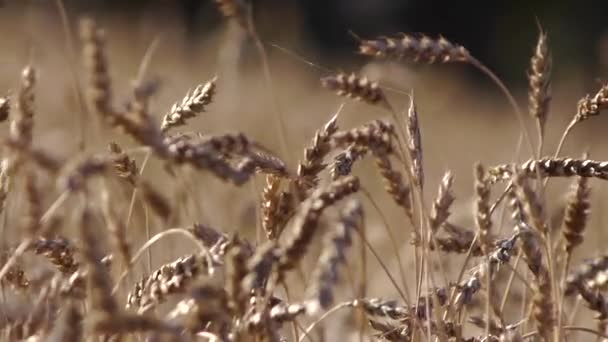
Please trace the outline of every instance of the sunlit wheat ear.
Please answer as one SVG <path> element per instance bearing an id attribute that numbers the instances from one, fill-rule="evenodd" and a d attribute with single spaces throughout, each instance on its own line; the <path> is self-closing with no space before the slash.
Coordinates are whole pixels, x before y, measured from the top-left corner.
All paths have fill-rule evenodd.
<path id="1" fill-rule="evenodd" d="M 441 181 L 437 195 L 432 207 L 430 217 L 430 227 L 434 234 L 448 218 L 450 214 L 450 208 L 454 200 L 452 192 L 453 175 L 451 171 L 447 171 Z"/>
<path id="2" fill-rule="evenodd" d="M 164 265 L 136 283 L 131 292 L 128 294 L 126 307 L 129 308 L 133 307 L 141 312 L 145 312 L 151 309 L 158 304 L 163 302 L 171 295 L 184 293 L 192 282 L 207 269 L 206 261 L 202 257 L 195 255 L 186 255 L 170 263 Z"/>
<path id="3" fill-rule="evenodd" d="M 384 181 L 384 187 L 387 193 L 390 194 L 396 204 L 403 208 L 410 219 L 413 219 L 413 210 L 411 194 L 411 189 L 400 172 L 395 169 L 390 159 L 390 155 L 386 153 L 381 153 L 380 151 L 374 150 L 374 156 L 378 170 Z"/>
<path id="4" fill-rule="evenodd" d="M 529 82 L 529 112 L 537 121 L 541 137 L 544 136 L 545 125 L 549 111 L 549 106 L 551 99 L 551 80 L 552 58 L 548 45 L 548 39 L 546 33 L 541 31 L 530 64 L 530 70 L 528 74 Z"/>
<path id="5" fill-rule="evenodd" d="M 568 197 L 564 218 L 563 229 L 562 233 L 565 240 L 565 246 L 567 253 L 571 254 L 574 248 L 583 242 L 584 237 L 583 235 L 587 224 L 590 207 L 590 192 L 591 190 L 588 184 L 588 178 L 578 177 L 576 181 L 573 185 L 572 190 Z"/>
<path id="6" fill-rule="evenodd" d="M 353 146 L 361 151 L 375 150 L 376 151 L 383 151 L 383 153 L 391 153 L 393 149 L 393 139 L 395 136 L 396 131 L 394 125 L 388 122 L 379 120 L 375 120 L 371 122 L 347 131 L 339 131 L 333 134 L 331 139 L 333 147 L 337 147 L 345 149 L 349 148 Z"/>
<path id="7" fill-rule="evenodd" d="M 249 294 L 243 292 L 241 284 L 243 280 L 248 274 L 246 265 L 247 259 L 250 255 L 238 242 L 238 237 L 231 238 L 236 242 L 234 243 L 229 243 L 228 249 L 225 260 L 226 276 L 226 291 L 228 299 L 228 306 L 236 316 L 242 316 L 245 312 Z"/>
<path id="8" fill-rule="evenodd" d="M 135 161 L 122 151 L 121 147 L 116 143 L 110 142 L 108 146 L 113 162 L 114 167 L 119 177 L 124 179 L 134 187 L 138 179 L 139 173 L 139 169 Z"/>
<path id="9" fill-rule="evenodd" d="M 608 83 L 603 85 L 595 95 L 587 95 L 578 102 L 578 106 L 576 115 L 573 119 L 573 123 L 577 123 L 586 120 L 591 117 L 599 115 L 603 111 L 608 109 Z"/>
<path id="10" fill-rule="evenodd" d="M 331 150 L 331 136 L 338 131 L 338 127 L 337 120 L 338 114 L 342 107 L 340 107 L 340 110 L 330 118 L 328 122 L 320 129 L 316 131 L 311 145 L 304 148 L 304 157 L 300 162 L 298 166 L 296 183 L 299 197 L 303 199 L 307 196 L 307 192 L 318 184 L 318 176 L 326 167 L 324 160 Z"/>
<path id="11" fill-rule="evenodd" d="M 410 98 L 410 104 L 408 112 L 406 124 L 408 135 L 407 148 L 412 162 L 411 169 L 415 184 L 421 188 L 423 188 L 424 180 L 423 157 L 422 145 L 421 130 L 419 123 L 417 109 L 412 95 Z"/>
<path id="12" fill-rule="evenodd" d="M 311 301 L 307 309 L 311 313 L 315 313 L 321 308 L 326 310 L 330 308 L 334 301 L 333 287 L 336 285 L 339 275 L 339 268 L 342 264 L 346 264 L 346 253 L 352 242 L 351 236 L 354 230 L 360 229 L 363 219 L 363 208 L 359 202 L 354 200 L 349 202 L 343 211 L 340 221 L 334 229 L 326 235 L 323 249 L 316 268 L 312 276 L 312 284 L 309 290 Z"/>
<path id="13" fill-rule="evenodd" d="M 292 269 L 300 262 L 306 253 L 320 225 L 321 216 L 325 209 L 335 204 L 342 199 L 355 193 L 360 189 L 359 179 L 353 176 L 349 176 L 332 182 L 326 189 L 320 189 L 310 197 L 303 204 L 303 209 L 294 222 L 295 230 L 292 235 L 285 242 L 282 247 L 282 254 L 279 261 L 278 272 L 280 276 Z"/>
<path id="14" fill-rule="evenodd" d="M 608 298 L 603 294 L 599 292 L 591 290 L 589 287 L 582 283 L 577 283 L 576 286 L 577 293 L 584 299 L 590 309 L 594 311 L 598 314 L 598 319 L 603 320 L 608 319 Z"/>
<path id="15" fill-rule="evenodd" d="M 36 254 L 44 256 L 49 261 L 56 266 L 59 271 L 65 274 L 72 274 L 79 268 L 79 264 L 75 259 L 75 254 L 76 248 L 70 241 L 64 238 L 55 238 L 51 239 L 45 238 L 39 238 L 33 242 L 30 248 Z"/>
<path id="16" fill-rule="evenodd" d="M 574 269 L 566 278 L 566 285 L 564 289 L 565 294 L 570 295 L 574 294 L 576 290 L 576 284 L 581 283 L 585 284 L 595 290 L 598 284 L 601 285 L 606 282 L 606 274 L 608 274 L 608 255 L 602 255 L 602 256 L 586 260 L 576 267 Z"/>
<path id="17" fill-rule="evenodd" d="M 263 228 L 269 240 L 275 240 L 279 238 L 284 229 L 287 222 L 294 211 L 294 199 L 292 193 L 281 190 L 281 177 L 272 174 L 266 176 L 266 184 L 262 192 L 261 211 Z"/>
<path id="18" fill-rule="evenodd" d="M 337 91 L 338 96 L 344 96 L 374 105 L 380 105 L 390 110 L 392 110 L 388 102 L 382 89 L 377 82 L 371 81 L 365 76 L 360 77 L 353 72 L 349 75 L 342 73 L 321 78 L 321 84 L 326 88 L 330 90 Z"/>
<path id="19" fill-rule="evenodd" d="M 492 221 L 490 209 L 490 193 L 491 191 L 490 186 L 487 180 L 487 175 L 484 167 L 479 162 L 475 166 L 474 176 L 475 174 L 475 186 L 474 184 L 476 198 L 475 199 L 475 209 L 474 211 L 476 224 L 479 232 L 479 237 L 483 249 L 485 253 L 489 253 L 489 248 L 491 244 L 491 237 Z"/>
<path id="20" fill-rule="evenodd" d="M 557 158 L 543 158 L 538 160 L 534 159 L 529 160 L 518 166 L 523 176 L 534 179 L 539 173 L 542 178 L 551 177 L 572 177 L 577 176 L 589 178 L 596 178 L 608 180 L 608 161 L 599 161 L 587 159 Z M 503 164 L 488 169 L 488 176 L 491 184 L 501 181 L 510 180 L 513 174 L 511 164 Z"/>
<path id="21" fill-rule="evenodd" d="M 82 252 L 87 265 L 89 266 L 87 281 L 87 289 L 92 308 L 108 314 L 119 312 L 119 308 L 112 294 L 112 281 L 108 270 L 101 262 L 104 257 L 99 239 L 100 234 L 96 234 L 95 221 L 91 209 L 85 208 L 81 215 L 80 227 L 79 231 L 82 244 Z"/>
<path id="22" fill-rule="evenodd" d="M 86 18 L 80 21 L 80 35 L 83 46 L 83 56 L 87 79 L 87 94 L 90 110 L 112 122 L 113 113 L 111 83 L 108 67 L 108 62 L 105 49 L 105 35 L 104 31 L 100 29 L 92 19 Z"/>
<path id="23" fill-rule="evenodd" d="M 9 135 L 12 141 L 23 148 L 28 148 L 32 143 L 34 119 L 34 106 L 35 96 L 36 74 L 35 69 L 30 66 L 26 66 L 21 73 L 21 82 L 19 90 L 17 94 L 16 107 L 16 115 L 10 125 L 10 130 Z"/>
<path id="24" fill-rule="evenodd" d="M 304 315 L 306 312 L 306 304 L 302 303 L 289 304 L 281 302 L 274 305 L 265 313 L 257 313 L 251 316 L 245 323 L 248 332 L 253 333 L 262 333 L 266 336 L 271 336 L 276 335 L 279 330 L 284 323 L 293 321 L 300 316 Z"/>
<path id="25" fill-rule="evenodd" d="M 462 46 L 453 43 L 442 37 L 435 39 L 423 35 L 417 36 L 402 34 L 402 36 L 397 38 L 381 37 L 374 40 L 360 40 L 359 52 L 364 55 L 382 57 L 405 58 L 411 58 L 417 61 L 429 63 L 442 62 L 440 63 L 459 62 L 469 62 L 471 57 L 468 51 Z"/>
<path id="26" fill-rule="evenodd" d="M 217 77 L 215 77 L 203 84 L 198 85 L 193 91 L 187 93 L 181 102 L 176 102 L 172 107 L 169 112 L 164 115 L 161 127 L 161 131 L 166 132 L 175 127 L 186 125 L 188 119 L 196 117 L 199 114 L 205 112 L 206 106 L 212 102 L 216 91 L 216 85 Z"/>
<path id="27" fill-rule="evenodd" d="M 545 235 L 548 233 L 548 226 L 546 222 L 546 217 L 544 205 L 538 195 L 537 192 L 532 189 L 529 183 L 529 178 L 524 174 L 515 169 L 516 173 L 513 178 L 513 184 L 516 196 L 518 197 L 523 207 L 525 214 L 530 220 L 528 223 L 540 234 Z"/>
<path id="28" fill-rule="evenodd" d="M 475 232 L 447 223 L 441 226 L 448 234 L 448 236 L 440 235 L 442 236 L 436 236 L 431 240 L 429 242 L 429 248 L 432 250 L 439 250 L 443 252 L 461 254 L 470 252 L 472 256 L 480 256 L 484 255 L 480 241 L 476 237 Z M 414 239 L 411 243 L 419 248 L 421 244 L 420 239 Z M 502 241 L 491 241 L 490 250 Z"/>

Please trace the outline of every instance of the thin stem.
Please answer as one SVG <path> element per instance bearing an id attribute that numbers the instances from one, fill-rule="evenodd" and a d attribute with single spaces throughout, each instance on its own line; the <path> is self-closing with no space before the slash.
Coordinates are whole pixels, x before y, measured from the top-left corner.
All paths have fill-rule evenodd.
<path id="1" fill-rule="evenodd" d="M 86 117 L 88 114 L 86 107 L 84 104 L 84 97 L 82 93 L 76 68 L 77 63 L 74 63 L 76 54 L 72 37 L 72 33 L 70 29 L 70 24 L 66 9 L 63 0 L 56 0 L 55 3 L 61 19 L 63 32 L 65 39 L 65 45 L 67 56 L 70 66 L 71 86 L 75 96 L 79 114 L 78 119 L 79 132 L 78 133 L 78 144 L 80 151 L 84 151 L 86 147 Z"/>
<path id="2" fill-rule="evenodd" d="M 277 123 L 278 134 L 283 155 L 284 160 L 290 165 L 289 160 L 289 153 L 287 137 L 287 130 L 285 122 L 276 93 L 268 60 L 268 56 L 262 41 L 258 34 L 254 24 L 252 6 L 250 3 L 248 7 L 247 22 L 248 30 L 253 40 L 261 60 L 265 81 L 271 95 L 273 106 L 273 112 L 275 116 L 275 120 Z"/>
<path id="3" fill-rule="evenodd" d="M 471 56 L 470 63 L 479 70 L 492 80 L 500 89 L 508 100 L 514 111 L 527 144 L 529 149 L 530 155 L 534 156 L 535 152 L 534 146 L 531 139 L 531 135 L 526 124 L 521 110 L 515 99 L 512 94 L 509 90 L 496 74 L 478 60 Z"/>
<path id="4" fill-rule="evenodd" d="M 382 221 L 382 225 L 386 232 L 390 241 L 393 252 L 397 261 L 398 266 L 403 288 L 405 292 L 408 302 L 411 303 L 410 293 L 407 284 L 404 270 L 398 245 L 396 237 L 389 225 L 388 221 L 378 205 L 371 195 L 366 189 L 362 189 L 363 194 L 366 196 L 372 205 L 378 213 Z"/>
<path id="5" fill-rule="evenodd" d="M 176 235 L 174 234 L 184 235 L 194 242 L 201 252 L 203 252 L 207 260 L 206 260 L 209 267 L 209 274 L 214 274 L 213 265 L 213 261 L 210 252 L 207 247 L 194 236 L 195 235 L 188 230 L 183 228 L 172 228 L 157 234 L 146 241 L 135 254 L 130 261 L 130 265 L 135 264 L 143 254 L 146 251 L 153 245 L 162 239 L 170 235 Z M 128 269 L 121 274 L 113 290 L 112 289 L 112 294 L 116 293 L 120 286 L 124 278 L 128 273 Z"/>
<path id="6" fill-rule="evenodd" d="M 558 146 L 554 155 L 554 158 L 557 158 L 560 154 L 567 136 L 568 136 L 571 131 L 578 121 L 572 120 L 566 128 L 560 139 Z"/>
<path id="7" fill-rule="evenodd" d="M 500 311 L 503 312 L 506 306 L 507 300 L 509 296 L 515 276 L 516 276 L 515 272 L 512 272 L 512 273 L 509 277 L 506 288 L 505 288 L 503 296 L 500 307 Z M 518 252 L 517 256 L 512 269 L 516 270 L 520 261 L 522 256 L 522 253 L 521 248 Z"/>

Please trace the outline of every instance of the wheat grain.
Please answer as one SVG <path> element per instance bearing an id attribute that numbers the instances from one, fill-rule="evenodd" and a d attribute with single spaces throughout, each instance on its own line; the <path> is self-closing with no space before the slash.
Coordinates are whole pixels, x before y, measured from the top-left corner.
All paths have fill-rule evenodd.
<path id="1" fill-rule="evenodd" d="M 542 177 L 570 177 L 577 176 L 591 178 L 596 178 L 605 180 L 608 179 L 608 162 L 585 159 L 559 158 L 544 158 L 536 160 L 534 159 L 529 160 L 518 166 L 522 175 L 529 178 L 533 178 L 537 176 L 537 172 Z M 489 180 L 492 184 L 499 181 L 510 180 L 512 176 L 512 165 L 505 164 L 493 167 L 488 170 Z"/>
<path id="2" fill-rule="evenodd" d="M 443 63 L 454 62 L 469 62 L 471 59 L 469 52 L 462 46 L 453 43 L 442 37 L 435 39 L 422 35 L 417 37 L 412 35 L 404 34 L 398 38 L 380 37 L 374 40 L 360 40 L 359 52 L 364 55 L 380 57 L 388 57 L 399 58 L 410 57 L 417 61 L 432 63 L 439 62 Z"/>
<path id="3" fill-rule="evenodd" d="M 205 111 L 207 105 L 209 105 L 213 100 L 216 90 L 216 85 L 217 77 L 215 77 L 203 84 L 198 85 L 193 91 L 189 91 L 181 101 L 174 104 L 168 113 L 165 114 L 160 128 L 164 133 L 168 132 L 171 128 L 186 125 L 187 120 L 195 117 L 199 114 Z"/>

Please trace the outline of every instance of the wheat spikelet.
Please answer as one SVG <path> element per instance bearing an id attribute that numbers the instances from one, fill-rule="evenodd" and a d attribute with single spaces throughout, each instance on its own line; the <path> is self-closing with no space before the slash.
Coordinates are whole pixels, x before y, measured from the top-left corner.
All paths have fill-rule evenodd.
<path id="1" fill-rule="evenodd" d="M 487 259 L 485 260 L 472 270 L 470 277 L 462 281 L 458 286 L 458 290 L 454 301 L 455 305 L 459 308 L 470 303 L 473 299 L 475 294 L 480 290 L 485 282 L 485 277 L 489 274 L 491 280 L 494 277 L 500 268 L 500 266 L 509 262 L 514 252 L 516 243 L 519 237 L 518 233 L 513 235 L 513 236 L 500 242 L 493 251 L 489 254 Z"/>
<path id="2" fill-rule="evenodd" d="M 551 293 L 552 289 L 551 282 L 549 276 L 548 270 L 542 267 L 540 274 L 535 276 L 534 291 L 532 300 L 533 308 L 533 314 L 536 321 L 538 334 L 546 340 L 550 340 L 554 326 L 554 310 Z"/>
<path id="3" fill-rule="evenodd" d="M 385 189 L 392 197 L 395 203 L 404 209 L 409 218 L 413 218 L 413 211 L 411 195 L 411 190 L 399 171 L 394 170 L 390 160 L 389 155 L 385 153 L 377 152 L 374 149 L 374 154 L 376 162 L 376 165 L 385 184 Z"/>
<path id="4" fill-rule="evenodd" d="M 546 219 L 543 204 L 535 191 L 531 188 L 525 175 L 516 169 L 516 174 L 513 179 L 513 184 L 516 195 L 519 199 L 525 213 L 526 217 L 530 219 L 529 224 L 538 232 L 544 235 L 548 233 L 548 227 L 546 223 Z"/>
<path id="5" fill-rule="evenodd" d="M 262 226 L 269 240 L 274 240 L 278 238 L 282 229 L 279 227 L 282 220 L 279 214 L 279 208 L 281 199 L 280 184 L 281 178 L 275 175 L 266 175 L 266 184 L 262 192 L 261 208 L 262 218 Z"/>
<path id="6" fill-rule="evenodd" d="M 551 98 L 551 77 L 552 59 L 548 45 L 548 39 L 546 33 L 541 31 L 539 35 L 538 41 L 532 57 L 530 70 L 528 74 L 529 82 L 529 111 L 532 117 L 536 119 L 543 134 L 546 121 L 549 110 L 549 106 Z"/>
<path id="7" fill-rule="evenodd" d="M 79 265 L 75 258 L 75 248 L 69 240 L 60 237 L 51 239 L 43 238 L 39 238 L 33 242 L 30 247 L 36 254 L 45 256 L 53 265 L 57 266 L 59 271 L 65 274 L 72 274 L 78 269 Z"/>
<path id="8" fill-rule="evenodd" d="M 134 160 L 130 158 L 127 154 L 123 152 L 119 145 L 113 142 L 108 144 L 113 162 L 113 165 L 119 177 L 124 179 L 132 185 L 134 186 L 138 180 L 139 170 Z"/>
<path id="9" fill-rule="evenodd" d="M 479 237 L 482 247 L 486 253 L 489 252 L 488 248 L 490 245 L 492 224 L 490 208 L 490 187 L 487 181 L 485 168 L 478 162 L 475 166 L 475 192 L 476 196 L 475 207 L 475 219 L 479 233 Z"/>
<path id="10" fill-rule="evenodd" d="M 225 259 L 226 269 L 226 292 L 228 299 L 228 306 L 236 316 L 242 316 L 245 312 L 247 301 L 246 293 L 243 293 L 241 284 L 247 273 L 246 261 L 249 255 L 238 241 L 238 237 L 234 236 L 229 243 L 228 251 Z"/>
<path id="11" fill-rule="evenodd" d="M 220 137 L 210 138 L 205 141 L 198 143 L 192 143 L 183 139 L 165 139 L 165 146 L 167 147 L 168 159 L 178 164 L 188 164 L 196 168 L 210 171 L 216 176 L 223 180 L 230 181 L 237 185 L 241 185 L 248 181 L 253 174 L 258 170 L 267 173 L 273 173 L 283 175 L 287 173 L 284 163 L 279 159 L 273 156 L 259 152 L 251 148 L 252 143 L 242 135 L 225 135 Z M 232 165 L 226 158 L 218 153 L 235 153 L 243 156 L 236 165 Z"/>
<path id="12" fill-rule="evenodd" d="M 243 280 L 241 285 L 244 293 L 249 293 L 253 291 L 263 291 L 266 282 L 269 278 L 271 274 L 277 266 L 278 262 L 282 256 L 282 252 L 279 247 L 276 241 L 271 240 L 255 249 L 255 253 L 248 259 L 247 266 L 248 274 Z"/>
<path id="13" fill-rule="evenodd" d="M 27 170 L 25 176 L 25 189 L 27 204 L 27 212 L 23 220 L 23 227 L 27 237 L 35 237 L 42 227 L 41 220 L 43 214 L 42 201 L 42 196 L 36 176 L 32 170 Z"/>
<path id="14" fill-rule="evenodd" d="M 105 118 L 108 122 L 113 123 L 114 110 L 112 107 L 112 101 L 111 82 L 108 67 L 108 62 L 105 49 L 105 34 L 103 30 L 97 27 L 97 24 L 91 19 L 86 18 L 80 21 L 80 35 L 83 46 L 83 55 L 84 63 L 88 79 L 87 94 L 90 110 Z"/>
<path id="15" fill-rule="evenodd" d="M 592 284 L 597 283 L 597 278 L 605 274 L 608 269 L 608 255 L 604 255 L 599 257 L 587 260 L 586 260 L 575 268 L 566 278 L 566 283 L 564 291 L 566 294 L 571 295 L 574 291 L 577 283 L 583 283 L 595 288 Z"/>
<path id="16" fill-rule="evenodd" d="M 36 73 L 33 67 L 27 65 L 23 70 L 21 76 L 21 84 L 17 94 L 16 109 L 17 114 L 11 123 L 10 128 L 10 138 L 14 143 L 22 148 L 26 149 L 30 147 L 32 143 L 32 139 L 34 120 L 34 108 L 36 77 Z"/>
<path id="17" fill-rule="evenodd" d="M 170 263 L 163 265 L 151 274 L 145 277 L 135 284 L 132 290 L 128 295 L 127 300 L 127 308 L 134 307 L 139 309 L 139 312 L 145 312 L 160 303 L 164 302 L 167 297 L 173 294 L 184 292 L 192 281 L 207 270 L 207 265 L 205 261 L 201 256 L 193 255 L 186 255 Z"/>
<path id="18" fill-rule="evenodd" d="M 285 241 L 282 254 L 280 259 L 278 272 L 280 277 L 285 272 L 292 269 L 302 259 L 312 240 L 319 226 L 319 221 L 322 214 L 325 209 L 333 205 L 340 200 L 358 191 L 360 187 L 359 179 L 353 176 L 349 176 L 333 182 L 325 189 L 318 191 L 305 201 L 302 214 L 296 218 L 294 234 L 290 238 Z"/>
<path id="19" fill-rule="evenodd" d="M 3 283 L 7 283 L 12 287 L 16 289 L 25 290 L 30 286 L 30 282 L 26 275 L 24 270 L 18 265 L 12 265 L 6 274 L 1 280 Z"/>
<path id="20" fill-rule="evenodd" d="M 338 280 L 339 275 L 338 270 L 339 266 L 346 263 L 346 252 L 352 243 L 351 232 L 360 229 L 363 219 L 363 208 L 359 202 L 353 200 L 347 204 L 343 211 L 341 219 L 337 227 L 326 236 L 323 249 L 318 262 L 317 267 L 312 275 L 312 286 L 309 290 L 309 297 L 314 299 L 307 306 L 308 313 L 315 313 L 320 308 L 327 310 L 334 303 L 333 287 Z"/>
<path id="21" fill-rule="evenodd" d="M 572 125 L 588 119 L 590 117 L 599 115 L 601 111 L 608 109 L 608 84 L 604 84 L 592 98 L 589 94 L 584 97 L 578 102 L 577 111 L 572 121 Z"/>
<path id="22" fill-rule="evenodd" d="M 160 128 L 162 132 L 168 132 L 171 128 L 186 125 L 187 120 L 196 116 L 205 111 L 206 106 L 212 102 L 215 94 L 217 77 L 215 77 L 203 84 L 198 85 L 193 91 L 189 91 L 181 101 L 174 104 L 168 113 L 164 115 L 162 123 Z"/>
<path id="23" fill-rule="evenodd" d="M 301 199 L 305 199 L 307 191 L 315 187 L 318 183 L 318 175 L 327 167 L 323 160 L 329 153 L 331 149 L 331 137 L 338 129 L 337 120 L 339 112 L 330 118 L 330 119 L 321 129 L 316 132 L 311 145 L 305 148 L 304 153 L 304 159 L 300 161 L 297 171 L 298 178 L 296 182 L 298 189 L 298 194 Z"/>
<path id="24" fill-rule="evenodd" d="M 448 233 L 447 237 L 438 235 L 429 241 L 428 247 L 433 250 L 437 249 L 449 253 L 457 253 L 461 254 L 471 252 L 471 256 L 481 256 L 485 254 L 482 251 L 482 245 L 478 239 L 477 241 L 475 232 L 454 225 L 446 221 L 442 226 L 443 230 Z M 493 249 L 503 241 L 490 241 L 488 245 Z M 415 239 L 411 242 L 417 246 L 421 246 L 419 239 Z"/>
<path id="25" fill-rule="evenodd" d="M 224 340 L 230 340 L 228 334 L 232 327 L 229 326 L 231 321 L 228 298 L 225 289 L 212 285 L 207 282 L 203 282 L 192 289 L 188 294 L 187 298 L 177 303 L 176 307 L 167 315 L 171 322 L 182 322 L 181 326 L 187 331 L 194 333 L 204 331 L 209 332 L 213 332 L 217 331 Z"/>
<path id="26" fill-rule="evenodd" d="M 412 162 L 411 169 L 412 174 L 414 177 L 414 183 L 422 189 L 424 182 L 423 157 L 421 137 L 421 133 L 416 106 L 412 96 L 410 100 L 406 124 L 408 135 L 407 148 Z"/>
<path id="27" fill-rule="evenodd" d="M 287 304 L 282 302 L 271 307 L 267 313 L 256 313 L 249 318 L 246 323 L 247 330 L 251 332 L 259 332 L 263 330 L 268 322 L 272 323 L 272 329 L 278 329 L 281 324 L 295 320 L 299 316 L 305 314 L 307 305 L 305 303 Z"/>
<path id="28" fill-rule="evenodd" d="M 393 151 L 392 138 L 395 137 L 395 127 L 391 123 L 379 120 L 375 120 L 371 122 L 347 131 L 339 131 L 332 135 L 332 146 L 346 149 L 351 147 L 359 149 L 382 151 L 387 154 Z"/>
<path id="29" fill-rule="evenodd" d="M 444 175 L 440 184 L 437 196 L 433 204 L 429 220 L 430 226 L 433 233 L 436 233 L 439 228 L 448 218 L 450 214 L 450 208 L 454 200 L 451 187 L 453 182 L 453 176 L 451 171 L 447 171 Z"/>
<path id="30" fill-rule="evenodd" d="M 83 246 L 82 251 L 84 259 L 89 267 L 87 278 L 87 292 L 91 301 L 92 308 L 107 314 L 112 314 L 118 312 L 118 306 L 112 294 L 112 287 L 110 274 L 101 261 L 105 257 L 100 250 L 99 236 L 95 235 L 93 215 L 89 208 L 84 208 L 81 216 L 80 227 L 79 231 Z"/>
<path id="31" fill-rule="evenodd" d="M 583 235 L 587 222 L 590 209 L 590 203 L 589 199 L 590 195 L 590 188 L 588 184 L 588 178 L 578 177 L 569 196 L 565 212 L 563 229 L 562 233 L 565 240 L 565 246 L 567 253 L 571 254 L 574 248 L 583 242 Z"/>
<path id="32" fill-rule="evenodd" d="M 595 311 L 598 315 L 598 319 L 602 320 L 606 320 L 608 317 L 608 299 L 601 293 L 592 290 L 584 284 L 580 283 L 575 284 L 577 292 L 585 301 L 591 310 Z"/>
<path id="33" fill-rule="evenodd" d="M 412 35 L 403 34 L 398 38 L 380 37 L 374 40 L 360 40 L 359 52 L 364 55 L 382 57 L 402 58 L 406 57 L 411 58 L 418 62 L 432 63 L 439 62 L 443 63 L 456 62 L 469 62 L 472 58 L 467 50 L 462 46 L 454 44 L 442 37 L 435 39 L 422 35 L 417 37 Z"/>
<path id="34" fill-rule="evenodd" d="M 596 178 L 608 180 L 608 162 L 585 159 L 559 158 L 545 158 L 537 160 L 531 159 L 518 166 L 518 167 L 523 176 L 529 178 L 533 178 L 537 176 L 537 170 L 541 177 L 570 177 L 577 176 L 591 178 Z M 495 183 L 499 181 L 510 180 L 513 174 L 512 169 L 512 165 L 505 164 L 493 167 L 488 170 L 489 180 L 491 184 Z"/>
<path id="35" fill-rule="evenodd" d="M 544 268 L 541 248 L 539 238 L 539 231 L 534 229 L 530 226 L 528 212 L 524 209 L 524 205 L 521 198 L 515 193 L 515 189 L 508 192 L 509 201 L 509 205 L 512 213 L 511 217 L 514 224 L 516 233 L 520 236 L 521 246 L 522 251 L 529 269 L 535 275 L 539 275 L 542 268 Z"/>
<path id="36" fill-rule="evenodd" d="M 390 109 L 390 105 L 388 103 L 384 93 L 377 82 L 370 81 L 366 76 L 360 77 L 353 73 L 347 75 L 343 73 L 338 74 L 321 78 L 321 84 L 326 88 L 330 90 L 337 91 L 338 96 L 344 96 L 374 105 L 380 104 Z"/>

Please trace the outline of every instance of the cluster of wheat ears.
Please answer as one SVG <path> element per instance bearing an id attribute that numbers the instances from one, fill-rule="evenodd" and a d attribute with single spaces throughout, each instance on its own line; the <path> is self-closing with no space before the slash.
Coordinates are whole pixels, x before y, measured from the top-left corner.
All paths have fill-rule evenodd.
<path id="1" fill-rule="evenodd" d="M 0 102 L 1 119 L 11 121 L 0 173 L 1 211 L 12 198 L 23 203 L 20 222 L 10 225 L 21 239 L 5 251 L 0 276 L 3 285 L 2 338 L 6 340 L 51 341 L 109 340 L 314 341 L 324 340 L 320 329 L 333 313 L 350 311 L 355 323 L 344 327 L 343 337 L 395 341 L 496 341 L 608 339 L 608 300 L 601 291 L 606 286 L 608 257 L 592 259 L 575 268 L 569 262 L 583 239 L 590 206 L 590 178 L 608 179 L 608 162 L 559 156 L 567 135 L 577 124 L 608 109 L 608 83 L 595 94 L 582 97 L 553 157 L 541 157 L 551 97 L 551 58 L 546 34 L 541 31 L 529 69 L 529 115 L 536 124 L 536 136 L 528 130 L 523 112 L 502 82 L 466 49 L 443 38 L 412 35 L 359 41 L 359 53 L 372 58 L 405 59 L 419 63 L 467 63 L 492 79 L 508 99 L 521 125 L 518 154 L 532 157 L 526 162 L 511 161 L 495 166 L 474 165 L 474 229 L 466 229 L 450 223 L 453 173 L 447 171 L 431 204 L 424 203 L 425 175 L 422 139 L 413 94 L 407 115 L 397 115 L 379 84 L 355 73 L 330 75 L 320 81 L 324 87 L 373 106 L 393 117 L 373 120 L 356 128 L 341 129 L 337 112 L 317 132 L 296 166 L 241 133 L 211 135 L 174 132 L 211 106 L 219 79 L 213 78 L 190 91 L 165 114 L 160 125 L 153 118 L 147 102 L 155 89 L 138 77 L 128 105 L 120 108 L 114 104 L 103 30 L 88 18 L 79 22 L 85 85 L 81 87 L 87 111 L 107 128 L 118 129 L 138 144 L 127 149 L 107 140 L 109 151 L 84 153 L 65 161 L 53 156 L 53 150 L 35 147 L 32 143 L 36 113 L 36 66 L 24 67 L 18 91 Z M 262 233 L 255 242 L 200 223 L 190 223 L 187 228 L 169 228 L 149 238 L 135 253 L 128 235 L 129 221 L 117 215 L 117 207 L 126 205 L 114 196 L 113 185 L 130 189 L 168 227 L 176 201 L 141 175 L 146 164 L 137 165 L 132 153 L 141 153 L 161 161 L 170 175 L 186 167 L 211 174 L 231 186 L 240 186 L 262 177 L 265 181 L 254 226 Z M 368 196 L 366 181 L 352 174 L 353 165 L 365 157 L 372 158 L 388 194 L 403 211 L 404 226 L 412 226 L 411 253 L 415 267 L 405 272 L 400 246 L 393 244 L 397 268 L 386 265 L 366 236 L 365 208 L 357 196 Z M 151 246 L 174 234 L 186 236 L 197 246 L 176 260 L 136 278 L 133 269 Z M 550 229 L 546 209 L 545 188 L 552 177 L 574 178 L 560 229 Z M 221 12 L 248 33 L 258 46 L 270 92 L 272 81 L 264 49 L 252 23 L 250 8 L 237 1 L 218 1 Z M 366 292 L 368 258 L 381 265 L 386 274 L 386 287 L 392 287 L 397 299 L 370 298 Z M 524 294 L 520 318 L 512 322 L 502 313 L 516 283 Z M 27 255 L 38 255 L 37 262 L 52 265 L 55 271 L 33 279 L 23 261 Z M 466 256 L 456 278 L 448 279 L 440 259 L 455 254 Z M 6 304 L 19 293 L 29 299 L 29 308 L 21 315 L 9 315 Z M 336 292 L 341 277 L 347 278 L 354 289 L 351 300 L 336 303 Z M 572 320 L 584 307 L 597 314 L 594 324 L 576 325 Z M 277 133 L 285 150 L 284 117 L 276 105 Z M 307 290 L 290 294 L 289 277 L 303 283 Z M 311 271 L 303 261 L 314 250 L 321 250 Z M 78 236 L 68 236 L 62 226 L 75 224 Z M 352 245 L 359 246 L 356 259 L 347 259 Z M 320 235 L 323 239 L 321 248 L 311 248 Z M 385 226 L 387 236 L 394 242 L 392 227 Z M 502 211 L 510 212 L 510 218 L 501 219 Z M 416 288 L 407 285 L 414 276 Z"/>

